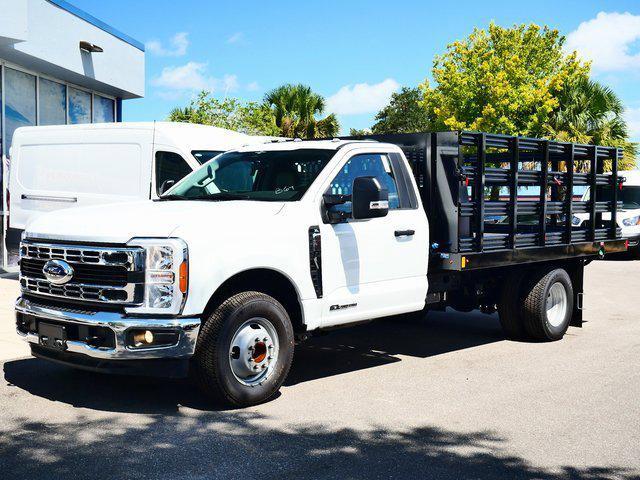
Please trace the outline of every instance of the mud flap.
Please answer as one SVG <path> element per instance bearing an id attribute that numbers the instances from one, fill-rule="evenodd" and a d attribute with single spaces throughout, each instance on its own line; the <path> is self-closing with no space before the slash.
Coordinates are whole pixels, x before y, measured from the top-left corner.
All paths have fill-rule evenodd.
<path id="1" fill-rule="evenodd" d="M 574 296 L 573 303 L 574 306 L 570 325 L 576 327 L 582 327 L 583 323 L 583 317 L 584 295 L 583 289 L 584 281 L 584 272 L 585 262 L 580 259 L 577 263 L 576 268 L 571 272 L 571 276 Z"/>

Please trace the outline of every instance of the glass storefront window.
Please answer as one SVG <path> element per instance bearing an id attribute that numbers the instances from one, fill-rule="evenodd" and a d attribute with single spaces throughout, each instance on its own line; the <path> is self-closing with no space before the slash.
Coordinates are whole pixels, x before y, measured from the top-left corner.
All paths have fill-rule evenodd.
<path id="1" fill-rule="evenodd" d="M 94 95 L 93 123 L 109 123 L 114 122 L 115 118 L 114 111 L 114 100 L 97 95 Z"/>
<path id="2" fill-rule="evenodd" d="M 5 155 L 9 155 L 9 151 L 13 134 L 16 129 L 23 126 L 32 126 L 36 124 L 36 76 L 9 68 L 5 68 L 5 77 L 4 81 L 5 91 L 5 134 L 7 138 L 5 145 Z"/>
<path id="3" fill-rule="evenodd" d="M 69 123 L 74 124 L 91 123 L 91 94 L 87 92 L 70 87 L 68 88 L 69 96 Z"/>
<path id="4" fill-rule="evenodd" d="M 66 123 L 66 86 L 62 84 L 42 78 L 40 78 L 39 87 L 39 125 L 62 125 Z"/>

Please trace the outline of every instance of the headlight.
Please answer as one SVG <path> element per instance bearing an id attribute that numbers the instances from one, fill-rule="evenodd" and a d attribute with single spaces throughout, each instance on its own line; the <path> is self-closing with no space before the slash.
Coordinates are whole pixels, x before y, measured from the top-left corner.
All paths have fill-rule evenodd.
<path id="1" fill-rule="evenodd" d="M 125 309 L 128 313 L 149 314 L 179 314 L 186 299 L 188 284 L 188 251 L 186 243 L 180 239 L 152 239 L 136 238 L 128 242 L 128 246 L 145 248 L 145 288 L 143 306 Z"/>
<path id="2" fill-rule="evenodd" d="M 582 219 L 574 215 L 572 218 L 572 225 L 574 226 L 578 226 L 582 223 Z"/>
<path id="3" fill-rule="evenodd" d="M 622 220 L 623 225 L 626 226 L 635 226 L 640 225 L 640 215 L 637 216 L 625 219 Z"/>

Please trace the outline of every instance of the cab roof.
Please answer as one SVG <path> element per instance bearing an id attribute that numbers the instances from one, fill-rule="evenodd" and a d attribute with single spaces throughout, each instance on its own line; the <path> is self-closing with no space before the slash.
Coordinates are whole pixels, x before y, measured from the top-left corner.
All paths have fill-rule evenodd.
<path id="1" fill-rule="evenodd" d="M 353 144 L 358 145 L 381 145 L 381 143 L 373 140 L 346 140 L 335 138 L 337 139 L 310 140 L 290 139 L 278 139 L 262 144 L 247 145 L 237 149 L 237 151 L 275 151 L 305 149 L 316 149 L 337 150 L 347 145 Z"/>

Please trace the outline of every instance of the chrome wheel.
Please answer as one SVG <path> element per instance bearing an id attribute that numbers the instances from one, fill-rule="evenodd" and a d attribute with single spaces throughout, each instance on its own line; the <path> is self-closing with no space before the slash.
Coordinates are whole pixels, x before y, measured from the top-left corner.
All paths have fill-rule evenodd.
<path id="1" fill-rule="evenodd" d="M 567 293 L 563 284 L 559 282 L 555 282 L 550 288 L 546 300 L 546 312 L 547 320 L 552 327 L 560 327 L 566 318 L 568 303 Z"/>
<path id="2" fill-rule="evenodd" d="M 278 360 L 279 343 L 276 329 L 270 321 L 264 318 L 253 318 L 240 325 L 233 337 L 229 352 L 229 360 L 232 373 L 239 382 L 248 386 L 261 385 L 273 372 Z"/>

